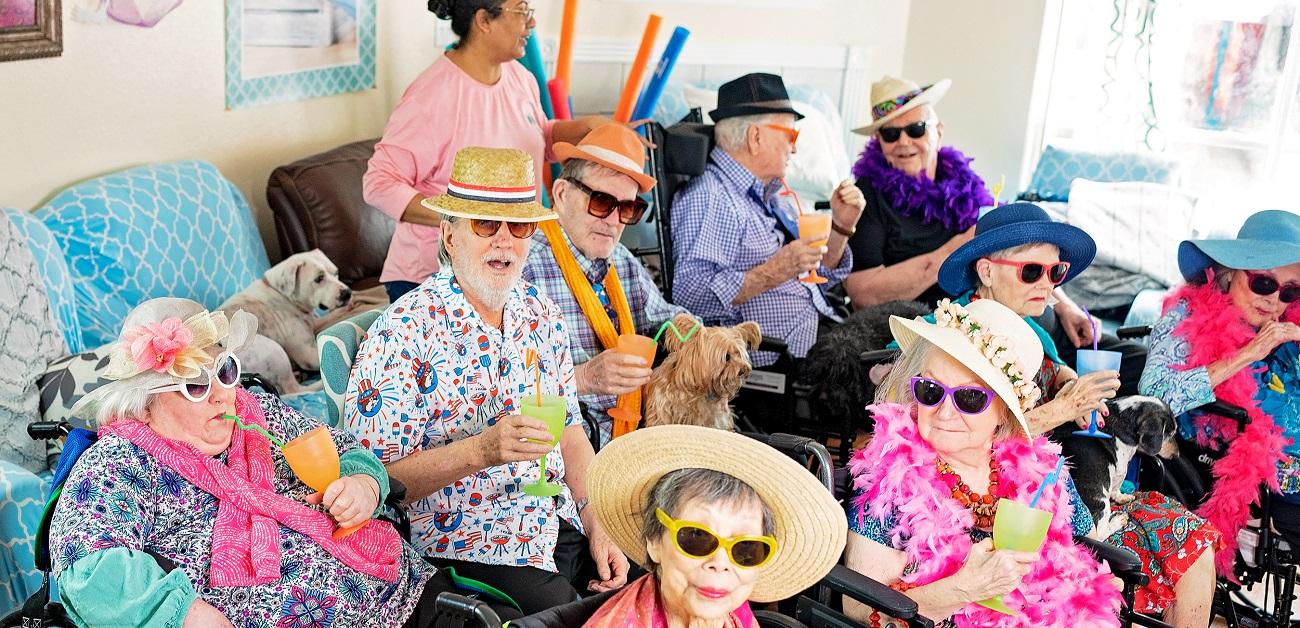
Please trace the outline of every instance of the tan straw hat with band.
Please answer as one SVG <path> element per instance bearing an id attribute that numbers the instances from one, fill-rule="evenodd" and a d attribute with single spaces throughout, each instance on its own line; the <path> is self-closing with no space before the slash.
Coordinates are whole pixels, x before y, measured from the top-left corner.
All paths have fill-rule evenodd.
<path id="1" fill-rule="evenodd" d="M 729 474 L 753 488 L 774 515 L 777 550 L 768 564 L 758 568 L 758 577 L 749 600 L 760 603 L 786 599 L 816 583 L 839 561 L 846 541 L 847 521 L 843 508 L 809 470 L 769 446 L 739 434 L 718 429 L 685 425 L 665 425 L 640 429 L 610 442 L 595 457 L 588 470 L 589 503 L 608 535 L 629 558 L 644 567 L 649 562 L 642 534 L 643 515 L 652 487 L 667 473 L 681 469 L 702 468 Z"/>
<path id="2" fill-rule="evenodd" d="M 452 173 L 445 193 L 422 201 L 423 206 L 445 215 L 482 220 L 498 220 L 512 222 L 538 222 L 555 219 L 557 215 L 539 203 L 533 158 L 520 149 L 468 147 L 458 151 L 454 159 Z"/>
<path id="3" fill-rule="evenodd" d="M 865 126 L 853 129 L 853 133 L 861 135 L 872 135 L 881 127 L 908 111 L 925 104 L 933 104 L 941 100 L 951 86 L 951 80 L 944 78 L 933 84 L 922 87 L 909 80 L 886 76 L 872 85 L 870 94 L 872 122 Z"/>

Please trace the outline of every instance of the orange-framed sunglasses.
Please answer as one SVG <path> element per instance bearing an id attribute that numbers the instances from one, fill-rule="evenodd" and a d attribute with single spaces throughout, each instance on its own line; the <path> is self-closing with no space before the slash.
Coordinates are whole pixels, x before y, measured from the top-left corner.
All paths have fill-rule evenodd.
<path id="1" fill-rule="evenodd" d="M 701 523 L 675 519 L 666 514 L 662 509 L 656 508 L 656 517 L 666 527 L 670 534 L 676 549 L 686 556 L 694 558 L 707 558 L 713 555 L 720 547 L 725 549 L 731 562 L 740 568 L 750 569 L 760 567 L 768 563 L 776 552 L 778 545 L 776 539 L 768 535 L 758 536 L 749 535 L 723 538 Z"/>
<path id="2" fill-rule="evenodd" d="M 791 144 L 797 144 L 800 132 L 797 129 L 777 124 L 765 124 L 764 127 L 775 130 L 781 131 L 787 135 Z"/>

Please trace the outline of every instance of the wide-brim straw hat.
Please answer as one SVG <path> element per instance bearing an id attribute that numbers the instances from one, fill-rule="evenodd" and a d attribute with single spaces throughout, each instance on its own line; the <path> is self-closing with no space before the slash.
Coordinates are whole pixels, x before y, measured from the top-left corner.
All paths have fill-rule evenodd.
<path id="1" fill-rule="evenodd" d="M 1180 270 L 1186 280 L 1190 281 L 1201 276 L 1210 265 L 1216 262 L 1227 268 L 1242 270 L 1267 270 L 1300 262 L 1300 215 L 1281 210 L 1264 210 L 1251 215 L 1240 229 L 1236 239 L 1220 239 L 1186 240 L 1179 244 L 1178 259 Z"/>
<path id="2" fill-rule="evenodd" d="M 624 125 L 617 123 L 607 123 L 592 130 L 576 145 L 565 142 L 555 142 L 553 147 L 558 160 L 562 163 L 575 158 L 597 163 L 632 178 L 637 184 L 641 193 L 648 192 L 656 183 L 656 179 L 644 172 L 645 151 L 637 133 Z"/>
<path id="3" fill-rule="evenodd" d="M 466 147 L 456 153 L 446 192 L 436 197 L 424 199 L 422 205 L 439 213 L 462 218 L 514 222 L 538 222 L 555 219 L 557 215 L 539 203 L 533 159 L 521 149 Z"/>
<path id="4" fill-rule="evenodd" d="M 1023 403 L 1007 373 L 996 365 L 962 328 L 929 322 L 919 317 L 913 320 L 890 316 L 890 329 L 904 354 L 910 352 L 920 339 L 924 339 L 972 371 L 1003 400 L 1017 420 L 1025 436 L 1031 435 L 1024 413 L 1033 402 Z M 1022 317 L 1002 304 L 990 299 L 978 299 L 963 308 L 982 329 L 1003 340 L 1022 374 L 1032 379 L 1041 367 L 1043 356 L 1042 341 Z M 940 317 L 945 301 L 934 314 Z"/>
<path id="5" fill-rule="evenodd" d="M 751 486 L 774 515 L 777 551 L 768 563 L 760 568 L 750 601 L 767 602 L 789 598 L 819 581 L 839 560 L 845 546 L 847 522 L 843 509 L 809 470 L 769 446 L 739 434 L 718 429 L 685 425 L 665 425 L 641 429 L 612 441 L 597 454 L 587 471 L 590 504 L 609 537 L 634 562 L 648 567 L 648 557 L 641 529 L 651 489 L 667 473 L 681 469 L 700 468 L 726 473 Z"/>
<path id="6" fill-rule="evenodd" d="M 951 79 L 944 78 L 933 84 L 922 87 L 910 80 L 886 76 L 871 86 L 872 122 L 865 126 L 854 129 L 853 133 L 861 135 L 872 135 L 881 127 L 908 111 L 925 104 L 934 104 L 941 100 L 951 86 Z"/>

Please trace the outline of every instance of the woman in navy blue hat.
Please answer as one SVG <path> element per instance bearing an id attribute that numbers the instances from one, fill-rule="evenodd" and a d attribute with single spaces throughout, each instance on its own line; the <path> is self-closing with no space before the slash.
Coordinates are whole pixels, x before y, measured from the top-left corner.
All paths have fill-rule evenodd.
<path id="1" fill-rule="evenodd" d="M 1149 342 L 1152 350 L 1140 386 L 1142 393 L 1162 398 L 1178 416 L 1182 455 L 1214 478 L 1210 494 L 1197 511 L 1221 529 L 1227 542 L 1218 557 L 1220 573 L 1230 572 L 1238 531 L 1244 524 L 1261 485 L 1266 483 L 1277 493 L 1271 501 L 1274 526 L 1293 547 L 1300 546 L 1300 377 L 1300 230 L 1300 215 L 1270 209 L 1249 216 L 1235 239 L 1184 241 L 1177 252 L 1180 269 L 1188 284 L 1176 290 L 1166 301 L 1166 311 L 1154 327 Z M 1202 413 L 1194 409 L 1216 400 L 1245 409 L 1251 420 L 1240 434 L 1236 423 L 1222 417 Z M 1214 460 L 1209 470 L 1199 461 Z"/>
<path id="2" fill-rule="evenodd" d="M 975 236 L 946 259 L 938 273 L 939 286 L 963 303 L 981 299 L 995 300 L 1024 317 L 1040 338 L 1045 356 L 1036 382 L 1044 393 L 1043 403 L 1025 414 L 1033 433 L 1044 433 L 1072 421 L 1085 428 L 1093 410 L 1108 413 L 1105 403 L 1121 390 L 1121 373 L 1104 370 L 1079 377 L 1062 354 L 1060 344 L 1037 321 L 1057 299 L 1065 297 L 1057 288 L 1082 272 L 1092 261 L 1096 251 L 1095 241 L 1080 228 L 1051 220 L 1044 210 L 1031 203 L 1014 203 L 991 210 L 977 222 Z M 1176 626 L 1207 626 L 1214 587 L 1213 548 L 1219 543 L 1219 533 L 1176 501 L 1156 492 L 1141 492 L 1129 504 L 1117 508 L 1105 527 L 1106 542 L 1132 550 L 1138 555 L 1151 583 L 1138 590 L 1134 605 L 1140 613 L 1164 613 L 1165 620 Z M 1141 373 L 1146 351 L 1124 356 L 1136 381 Z M 1103 345 L 1123 344 L 1116 339 L 1103 337 Z"/>

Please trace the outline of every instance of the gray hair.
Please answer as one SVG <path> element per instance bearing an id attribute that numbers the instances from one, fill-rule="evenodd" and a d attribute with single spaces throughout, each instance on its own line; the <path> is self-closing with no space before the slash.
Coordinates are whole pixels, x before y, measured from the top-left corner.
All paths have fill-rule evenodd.
<path id="1" fill-rule="evenodd" d="M 652 488 L 642 518 L 642 535 L 645 542 L 653 541 L 665 533 L 666 529 L 656 516 L 656 509 L 661 509 L 671 516 L 677 516 L 683 505 L 697 500 L 709 503 L 740 504 L 756 502 L 761 506 L 763 535 L 775 535 L 775 520 L 771 509 L 749 485 L 729 474 L 708 469 L 688 468 L 670 472 L 661 477 Z"/>
<path id="2" fill-rule="evenodd" d="M 911 378 L 920 376 L 931 357 L 938 354 L 948 355 L 924 338 L 918 338 L 909 351 L 902 353 L 894 363 L 892 369 L 878 387 L 875 399 L 877 403 L 894 403 L 908 405 L 916 404 L 911 385 Z M 1020 431 L 1019 426 L 1004 402 L 995 404 L 999 422 L 993 436 L 995 441 L 1002 440 L 1011 437 Z"/>
<path id="3" fill-rule="evenodd" d="M 1232 280 L 1237 270 L 1225 266 L 1214 261 L 1209 267 L 1213 272 L 1214 282 L 1220 292 L 1226 293 L 1230 290 Z M 1203 286 L 1209 283 L 1209 279 L 1204 271 L 1187 282 L 1192 285 Z"/>
<path id="4" fill-rule="evenodd" d="M 562 166 L 561 170 L 557 179 L 571 179 L 585 182 L 584 177 L 590 174 L 625 176 L 620 172 L 596 162 L 578 158 L 573 158 L 565 161 Z"/>
<path id="5" fill-rule="evenodd" d="M 142 419 L 155 395 L 143 387 L 125 386 L 107 389 L 94 401 L 92 406 L 89 410 L 90 414 L 89 420 L 94 427 L 102 427 L 117 419 L 123 418 Z"/>
<path id="6" fill-rule="evenodd" d="M 445 246 L 445 240 L 440 233 L 438 244 L 438 257 L 441 268 L 446 268 L 450 269 L 452 265 L 451 257 Z M 442 214 L 442 220 L 453 225 L 461 219 L 457 216 Z"/>
<path id="7" fill-rule="evenodd" d="M 748 130 L 752 126 L 774 122 L 780 114 L 766 114 L 747 115 L 725 118 L 715 124 L 714 133 L 716 144 L 725 151 L 733 152 L 741 150 L 746 147 Z"/>

